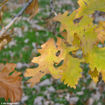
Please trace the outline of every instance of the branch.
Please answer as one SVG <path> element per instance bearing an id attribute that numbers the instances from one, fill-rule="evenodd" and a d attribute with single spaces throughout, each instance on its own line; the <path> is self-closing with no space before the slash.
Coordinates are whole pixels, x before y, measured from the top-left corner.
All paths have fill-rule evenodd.
<path id="1" fill-rule="evenodd" d="M 5 31 L 6 33 L 8 29 L 13 25 L 15 21 L 19 19 L 26 9 L 31 3 L 33 0 L 29 0 L 21 10 L 12 20 L 7 26 L 3 27 L 1 31 L 0 32 L 0 37 L 2 37 L 5 33 Z"/>
<path id="2" fill-rule="evenodd" d="M 50 4 L 51 14 L 49 15 L 51 15 L 55 14 L 53 15 L 57 16 L 57 14 L 54 7 L 54 0 L 50 0 Z"/>

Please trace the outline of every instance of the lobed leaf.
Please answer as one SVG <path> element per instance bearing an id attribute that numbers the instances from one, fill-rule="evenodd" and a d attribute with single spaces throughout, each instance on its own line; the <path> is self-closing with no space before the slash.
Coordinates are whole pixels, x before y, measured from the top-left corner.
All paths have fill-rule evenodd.
<path id="1" fill-rule="evenodd" d="M 37 63 L 40 65 L 36 68 L 31 69 L 27 69 L 24 75 L 26 77 L 33 77 L 27 81 L 31 83 L 31 86 L 33 86 L 37 83 L 39 82 L 43 75 L 44 76 L 46 74 L 50 73 L 53 77 L 57 79 L 59 78 L 69 85 L 69 86 L 74 87 L 78 83 L 79 77 L 81 77 L 80 71 L 81 73 L 81 68 L 79 67 L 80 63 L 80 62 L 78 59 L 76 62 L 76 58 L 71 57 L 69 54 L 70 51 L 73 51 L 78 49 L 74 47 L 67 47 L 65 43 L 63 41 L 65 40 L 58 38 L 57 39 L 57 43 L 55 43 L 53 39 L 48 40 L 45 44 L 42 45 L 42 49 L 38 50 L 41 54 L 42 55 L 38 57 L 34 57 L 32 61 L 33 63 Z M 64 63 L 59 67 L 55 67 L 54 64 L 59 64 L 63 59 L 64 61 Z M 74 73 L 75 74 L 76 72 L 77 76 L 75 77 Z M 74 60 L 75 62 L 72 61 Z"/>
<path id="2" fill-rule="evenodd" d="M 71 55 L 67 54 L 64 60 L 64 64 L 59 68 L 63 70 L 61 80 L 65 82 L 64 83 L 71 87 L 74 87 L 75 88 L 78 82 L 78 81 L 82 76 L 81 72 L 82 74 L 82 69 L 80 67 L 80 62 L 82 61 L 76 58 L 73 58 Z"/>
<path id="3" fill-rule="evenodd" d="M 77 9 L 78 14 L 77 12 L 77 17 L 88 15 L 89 15 L 95 12 L 96 11 L 100 11 L 105 12 L 105 0 L 100 0 L 102 1 L 98 0 L 78 0 L 78 3 L 80 7 L 78 8 L 80 9 Z"/>
<path id="4" fill-rule="evenodd" d="M 30 15 L 30 19 L 32 19 L 38 12 L 38 6 L 39 8 L 38 4 L 38 0 L 33 0 L 32 2 L 28 7 L 25 12 L 25 13 Z"/>
<path id="5" fill-rule="evenodd" d="M 104 43 L 105 39 L 105 21 L 100 21 L 98 25 L 95 30 L 96 31 L 98 35 L 97 36 L 98 42 Z"/>
<path id="6" fill-rule="evenodd" d="M 3 65 L 5 64 L 0 64 L 0 97 L 1 97 L 5 98 L 6 102 L 9 98 L 12 102 L 16 102 L 21 100 L 22 94 L 21 81 L 22 79 L 19 75 L 21 74 L 19 72 L 15 71 L 14 70 L 16 66 L 16 64 L 10 63 L 6 63 L 8 64 Z M 10 73 L 12 72 L 14 71 L 14 72 L 11 76 Z"/>

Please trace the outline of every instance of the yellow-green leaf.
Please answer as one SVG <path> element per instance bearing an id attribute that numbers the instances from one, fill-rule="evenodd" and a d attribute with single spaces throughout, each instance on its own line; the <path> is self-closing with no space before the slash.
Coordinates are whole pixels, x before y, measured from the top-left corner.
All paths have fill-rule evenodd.
<path id="1" fill-rule="evenodd" d="M 67 85 L 75 88 L 76 84 L 77 86 L 78 81 L 82 75 L 82 73 L 81 75 L 82 69 L 80 68 L 80 64 L 81 60 L 76 58 L 73 58 L 71 55 L 67 54 L 64 60 L 64 64 L 59 68 L 63 70 L 61 80 L 64 81 L 65 85 L 66 83 Z"/>
<path id="2" fill-rule="evenodd" d="M 68 16 L 68 12 L 66 12 L 63 14 L 62 15 L 60 14 L 53 19 L 56 21 L 62 22 L 61 23 L 61 27 L 63 31 L 65 29 L 67 32 L 67 42 L 71 44 L 72 45 L 77 46 L 77 45 L 81 48 L 82 48 L 84 53 L 87 53 L 91 48 L 92 50 L 93 45 L 96 43 L 97 35 L 97 34 L 94 29 L 97 27 L 95 26 L 97 25 L 93 24 L 93 19 L 87 16 L 84 16 L 80 18 L 75 18 L 75 17 L 77 13 L 75 10 L 71 15 Z M 77 40 L 75 37 L 76 34 L 77 39 L 78 37 L 78 43 L 75 43 Z"/>
<path id="3" fill-rule="evenodd" d="M 80 7 L 79 8 L 77 11 L 78 12 L 77 17 L 78 17 L 91 14 L 95 12 L 96 11 L 100 11 L 105 12 L 105 0 L 78 0 L 78 3 Z"/>
<path id="4" fill-rule="evenodd" d="M 37 63 L 40 65 L 36 68 L 32 69 L 27 69 L 24 75 L 26 77 L 32 76 L 32 78 L 27 82 L 31 82 L 31 86 L 32 86 L 40 81 L 41 77 L 45 75 L 46 74 L 51 73 L 54 78 L 59 78 L 60 76 L 60 71 L 58 70 L 56 70 L 55 66 L 54 68 L 54 63 L 58 64 L 62 59 L 63 61 L 65 54 L 64 56 L 63 50 L 60 46 L 62 42 L 63 41 L 59 38 L 58 37 L 57 43 L 53 40 L 55 39 L 51 39 L 49 40 L 44 44 L 42 45 L 42 49 L 40 49 L 37 51 L 41 53 L 42 54 L 38 57 L 34 57 L 32 61 L 33 63 Z M 59 50 L 59 54 L 57 56 L 57 53 Z"/>
<path id="5" fill-rule="evenodd" d="M 97 83 L 98 81 L 99 73 L 95 67 L 94 71 L 89 70 L 89 73 L 94 82 Z"/>
<path id="6" fill-rule="evenodd" d="M 93 48 L 91 52 L 90 50 L 90 52 L 86 58 L 86 60 L 89 64 L 92 71 L 96 68 L 97 68 L 97 71 L 100 72 L 103 70 L 105 70 L 105 48 L 101 48 L 95 47 L 94 50 Z"/>
<path id="7" fill-rule="evenodd" d="M 105 21 L 100 21 L 98 25 L 95 29 L 96 33 L 97 31 L 97 36 L 98 42 L 100 42 L 104 43 L 105 39 Z"/>

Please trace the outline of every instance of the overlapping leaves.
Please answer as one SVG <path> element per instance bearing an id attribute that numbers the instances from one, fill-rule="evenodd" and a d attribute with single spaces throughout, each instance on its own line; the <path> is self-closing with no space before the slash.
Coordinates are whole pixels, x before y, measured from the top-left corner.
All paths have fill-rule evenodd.
<path id="1" fill-rule="evenodd" d="M 26 78 L 28 76 L 32 76 L 32 78 L 28 81 L 32 83 L 32 87 L 35 83 L 38 83 L 40 81 L 41 77 L 48 73 L 50 73 L 56 77 L 57 79 L 59 76 L 59 71 L 54 68 L 54 63 L 59 63 L 62 59 L 63 61 L 63 56 L 64 56 L 62 52 L 62 50 L 59 45 L 61 42 L 60 38 L 59 37 L 57 44 L 55 43 L 53 39 L 48 40 L 42 47 L 42 49 L 38 50 L 41 54 L 42 55 L 38 57 L 34 57 L 32 61 L 32 62 L 40 64 L 38 65 L 40 66 L 36 69 L 27 69 L 27 71 L 25 73 Z M 56 54 L 59 50 L 60 52 L 60 54 L 58 58 L 56 55 Z"/>
<path id="2" fill-rule="evenodd" d="M 78 0 L 78 3 L 80 7 L 78 8 L 80 9 L 77 9 L 78 14 L 77 12 L 77 17 L 84 16 L 85 15 L 89 15 L 95 12 L 96 11 L 100 11 L 105 12 L 105 0 L 100 0 L 102 1 L 98 0 Z"/>
<path id="3" fill-rule="evenodd" d="M 90 64 L 90 69 L 89 73 L 95 82 L 99 81 L 98 80 L 99 72 L 101 72 L 103 77 L 103 80 L 105 80 L 103 75 L 105 71 L 104 62 L 105 62 L 104 58 L 105 54 L 105 48 L 100 48 L 96 47 L 98 41 L 104 42 L 104 33 L 105 29 L 104 26 L 104 22 L 97 24 L 93 23 L 94 19 L 92 16 L 92 14 L 96 11 L 100 11 L 105 12 L 105 0 L 99 1 L 101 0 L 78 0 L 79 8 L 69 15 L 69 12 L 67 11 L 63 14 L 59 14 L 55 17 L 52 19 L 55 21 L 59 21 L 61 24 L 60 30 L 62 33 L 65 29 L 67 33 L 65 38 L 65 34 L 64 36 L 63 34 L 64 40 L 60 39 L 59 38 L 57 43 L 54 43 L 53 39 L 51 39 L 45 43 L 41 50 L 38 51 L 41 53 L 41 56 L 33 58 L 32 62 L 40 64 L 38 68 L 31 69 L 27 69 L 25 73 L 26 78 L 27 77 L 29 76 L 33 77 L 27 82 L 29 82 L 33 85 L 39 82 L 41 77 L 46 74 L 49 73 L 51 73 L 53 77 L 58 78 L 60 78 L 66 84 L 67 84 L 72 87 L 76 87 L 75 86 L 78 82 L 79 78 L 81 77 L 81 73 L 82 71 L 80 67 L 80 65 L 81 61 L 85 61 L 85 62 Z M 82 57 L 83 59 L 81 60 L 77 58 L 74 58 L 74 56 L 70 55 L 69 52 L 74 52 L 78 51 L 78 49 L 82 50 Z M 62 60 L 63 60 L 63 64 L 59 67 L 55 67 L 54 64 L 60 64 L 58 63 Z M 59 52 L 59 56 L 56 56 L 56 53 Z"/>
<path id="4" fill-rule="evenodd" d="M 57 79 L 60 78 L 61 78 L 62 82 L 63 80 L 65 84 L 67 84 L 72 87 L 76 87 L 75 86 L 78 82 L 78 81 L 81 76 L 80 72 L 82 72 L 82 69 L 80 67 L 80 62 L 81 60 L 76 59 L 78 58 L 73 58 L 69 53 L 69 51 L 73 51 L 77 49 L 78 48 L 73 47 L 69 47 L 69 48 L 65 46 L 64 42 L 65 41 L 59 38 L 58 39 L 56 44 L 54 41 L 54 39 L 51 39 L 46 42 L 39 51 L 42 55 L 38 57 L 34 57 L 32 61 L 34 63 L 38 63 L 40 67 L 32 69 L 27 69 L 24 75 L 26 77 L 31 76 L 32 78 L 27 81 L 31 83 L 31 87 L 32 86 L 40 81 L 41 77 L 48 73 L 52 74 L 53 77 Z M 63 59 L 63 64 L 59 67 L 55 67 L 54 64 L 59 64 Z M 67 69 L 64 68 L 67 67 Z M 76 75 L 73 74 L 77 73 L 76 74 Z M 74 59 L 74 63 L 73 61 Z M 73 63 L 70 63 L 71 62 Z"/>
<path id="5" fill-rule="evenodd" d="M 78 45 L 80 48 L 81 46 L 85 54 L 86 53 L 91 49 L 93 45 L 96 41 L 97 34 L 96 33 L 94 30 L 96 27 L 97 26 L 93 24 L 93 19 L 88 17 L 89 16 L 84 16 L 79 18 L 75 18 L 75 17 L 77 13 L 75 10 L 71 15 L 68 16 L 68 12 L 65 12 L 62 16 L 61 14 L 55 17 L 54 20 L 56 21 L 60 21 L 61 23 L 61 30 L 62 32 L 65 28 L 67 32 L 67 42 L 75 46 L 77 46 L 73 43 L 75 40 L 75 35 L 77 35 L 79 40 L 80 40 L 80 44 L 79 42 Z"/>

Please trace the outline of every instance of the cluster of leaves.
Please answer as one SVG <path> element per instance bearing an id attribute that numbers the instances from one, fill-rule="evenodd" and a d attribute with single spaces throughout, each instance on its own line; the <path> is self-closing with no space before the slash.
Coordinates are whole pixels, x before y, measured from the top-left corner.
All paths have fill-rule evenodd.
<path id="1" fill-rule="evenodd" d="M 1 96 L 0 102 L 4 102 L 6 101 L 11 102 L 9 101 L 13 102 L 17 102 L 21 100 L 22 96 L 22 81 L 21 72 L 19 72 L 15 70 L 16 66 L 16 64 L 12 63 L 8 63 L 4 64 L 0 63 L 0 98 Z M 30 15 L 30 19 L 34 17 L 37 14 L 38 10 L 38 2 L 37 0 L 33 0 L 27 8 L 26 7 L 25 13 L 29 15 Z M 6 44 L 7 44 L 12 40 L 12 36 L 11 36 L 9 31 L 9 35 L 6 31 L 4 34 L 0 36 L 0 50 L 2 50 Z M 1 22 L 0 26 L 1 26 L 0 28 L 3 28 L 0 30 L 4 29 L 5 31 L 5 28 L 2 23 L 2 19 L 3 13 L 4 12 L 6 7 L 5 5 L 8 1 L 9 0 L 4 0 L 6 1 L 0 2 L 0 22 Z M 11 31 L 12 33 L 12 30 Z M 2 99 L 3 98 L 5 99 Z"/>
<path id="2" fill-rule="evenodd" d="M 81 74 L 82 70 L 80 66 L 81 62 L 89 63 L 90 70 L 89 73 L 94 81 L 96 82 L 98 81 L 98 77 L 100 72 L 102 73 L 103 80 L 105 80 L 104 77 L 105 69 L 104 65 L 105 48 L 100 48 L 97 46 L 100 41 L 103 43 L 104 43 L 105 38 L 105 26 L 104 28 L 105 22 L 103 21 L 102 21 L 97 24 L 96 24 L 92 21 L 94 21 L 93 13 L 96 11 L 100 11 L 105 12 L 105 6 L 104 8 L 105 2 L 105 0 L 102 0 L 101 2 L 98 0 L 97 1 L 93 0 L 78 0 L 79 8 L 72 12 L 70 15 L 68 11 L 67 10 L 64 14 L 60 14 L 53 18 L 52 20 L 61 22 L 60 32 L 61 31 L 63 38 L 64 39 L 62 39 L 58 37 L 56 43 L 53 39 L 49 39 L 46 43 L 42 45 L 42 49 L 39 49 L 38 52 L 42 55 L 38 57 L 34 57 L 32 61 L 33 63 L 37 63 L 39 64 L 39 68 L 27 69 L 24 75 L 26 77 L 31 76 L 32 78 L 27 82 L 30 82 L 32 86 L 37 83 L 39 82 L 40 78 L 44 75 L 48 73 L 52 74 L 53 77 L 57 79 L 60 78 L 63 82 L 69 86 L 74 87 L 75 87 L 78 82 L 78 81 L 82 75 Z M 82 52 L 82 58 L 80 59 L 76 54 L 80 49 Z M 59 67 L 58 65 L 62 62 L 62 63 Z M 95 6 L 94 4 L 95 2 Z"/>
<path id="3" fill-rule="evenodd" d="M 59 79 L 69 86 L 73 87 L 75 88 L 78 82 L 78 81 L 82 76 L 82 69 L 79 65 L 83 62 L 88 63 L 90 68 L 89 73 L 94 81 L 96 82 L 98 81 L 98 77 L 100 72 L 102 73 L 103 80 L 105 81 L 104 75 L 105 73 L 104 61 L 105 61 L 104 57 L 105 55 L 105 48 L 100 48 L 97 46 L 99 42 L 104 43 L 105 37 L 105 22 L 101 21 L 97 24 L 93 23 L 94 19 L 93 15 L 95 11 L 100 11 L 105 12 L 105 0 L 100 1 L 98 0 L 78 0 L 79 8 L 72 12 L 70 15 L 68 11 L 67 11 L 63 14 L 59 14 L 50 21 L 59 21 L 61 24 L 60 29 L 62 37 L 62 38 L 58 37 L 57 36 L 56 41 L 52 38 L 50 39 L 40 47 L 42 48 L 37 50 L 41 55 L 37 57 L 34 57 L 32 61 L 34 63 L 38 63 L 38 67 L 36 68 L 29 68 L 25 71 L 24 76 L 26 77 L 30 77 L 32 78 L 27 81 L 31 83 L 31 87 L 38 83 L 43 76 L 50 73 L 55 79 Z M 0 97 L 4 97 L 7 101 L 10 98 L 13 102 L 17 101 L 22 98 L 21 97 L 22 92 L 21 87 L 21 80 L 20 73 L 16 72 L 16 70 L 13 74 L 9 74 L 15 70 L 13 69 L 17 66 L 14 64 L 8 64 L 8 63 L 5 65 L 1 64 L 0 67 L 0 84 L 4 87 L 0 87 L 2 91 L 0 93 Z M 38 5 L 37 0 L 33 0 L 33 1 L 30 6 L 26 9 L 26 13 L 30 14 L 31 15 L 30 19 L 31 18 L 37 13 L 38 9 Z M 6 37 L 1 37 L 0 44 L 0 49 L 11 40 Z M 81 50 L 82 52 L 82 57 L 76 56 L 76 53 Z M 16 96 L 14 95 L 18 92 L 18 93 L 21 92 L 20 96 Z M 6 38 L 7 42 L 4 42 Z M 6 93 L 10 92 L 9 95 Z M 15 93 L 14 91 L 15 88 Z"/>

